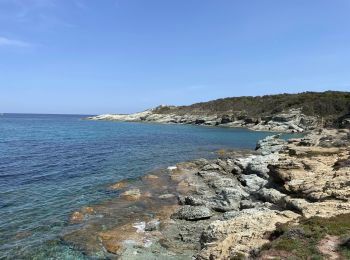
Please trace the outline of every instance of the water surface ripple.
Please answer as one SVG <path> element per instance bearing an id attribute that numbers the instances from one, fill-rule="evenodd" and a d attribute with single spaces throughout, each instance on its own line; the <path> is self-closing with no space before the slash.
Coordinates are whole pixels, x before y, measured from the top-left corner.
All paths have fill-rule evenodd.
<path id="1" fill-rule="evenodd" d="M 106 188 L 109 184 L 125 178 L 136 178 L 152 170 L 161 168 L 181 161 L 212 156 L 214 150 L 222 148 L 254 148 L 257 140 L 270 134 L 263 132 L 253 132 L 249 130 L 191 126 L 93 121 L 79 120 L 84 116 L 72 115 L 50 115 L 4 114 L 0 119 L 0 258 L 45 258 L 49 256 L 55 258 L 85 258 L 69 248 L 59 244 L 57 240 L 71 213 L 82 206 L 103 201 L 114 195 Z"/>

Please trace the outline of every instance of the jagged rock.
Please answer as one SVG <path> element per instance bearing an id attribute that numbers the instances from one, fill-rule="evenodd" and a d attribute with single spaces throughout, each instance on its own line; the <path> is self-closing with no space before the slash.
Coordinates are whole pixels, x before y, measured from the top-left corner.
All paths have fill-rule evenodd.
<path id="1" fill-rule="evenodd" d="M 267 137 L 266 138 L 259 141 L 258 142 L 256 148 L 256 150 L 260 151 L 263 155 L 265 155 L 281 151 L 285 146 L 287 142 L 285 140 L 279 139 L 280 135 L 275 135 Z"/>
<path id="2" fill-rule="evenodd" d="M 107 114 L 87 118 L 93 120 L 131 121 L 129 122 L 142 121 L 164 123 L 194 124 L 197 125 L 208 125 L 212 126 L 221 125 L 228 127 L 247 127 L 251 129 L 261 131 L 302 132 L 306 129 L 311 129 L 316 127 L 318 123 L 318 118 L 301 114 L 301 109 L 290 109 L 278 114 L 270 115 L 272 116 L 256 117 L 252 117 L 245 115 L 237 115 L 237 113 L 224 115 L 214 114 L 203 115 L 203 113 L 185 114 L 179 114 L 173 113 L 175 107 L 165 106 L 159 109 L 159 107 L 141 112 L 127 115 L 115 114 Z M 163 109 L 169 110 L 168 113 L 160 113 L 158 112 Z M 342 124 L 346 127 L 347 117 Z"/>
<path id="3" fill-rule="evenodd" d="M 329 200 L 311 203 L 301 198 L 295 198 L 285 197 L 286 206 L 293 210 L 301 213 L 305 218 L 309 218 L 315 216 L 327 218 L 341 214 L 346 214 L 350 213 L 350 203 L 349 201 Z"/>
<path id="4" fill-rule="evenodd" d="M 296 220 L 301 215 L 308 218 L 312 216 L 328 217 L 350 212 L 350 168 L 346 163 L 342 164 L 337 162 L 349 159 L 349 149 L 343 149 L 337 140 L 341 138 L 345 140 L 347 132 L 340 134 L 334 131 L 324 130 L 320 132 L 313 132 L 301 139 L 288 142 L 280 142 L 275 136 L 259 143 L 258 149 L 266 151 L 260 155 L 235 160 L 234 164 L 243 172 L 238 172 L 238 179 L 247 193 L 260 201 L 253 201 L 249 197 L 231 196 L 235 202 L 240 201 L 240 210 L 236 208 L 231 210 L 224 202 L 221 210 L 225 212 L 221 217 L 222 221 L 213 221 L 202 235 L 201 241 L 203 248 L 197 259 L 228 259 L 238 252 L 247 256 L 260 245 L 264 244 L 264 235 L 267 230 L 272 230 L 277 222 L 283 223 L 292 220 Z M 231 202 L 230 197 L 223 196 L 220 200 Z M 279 211 L 275 208 L 293 210 L 291 211 Z M 327 141 L 327 148 L 319 147 L 325 143 Z M 279 190 L 272 188 L 269 184 L 280 188 Z M 300 197 L 293 199 L 289 194 Z M 274 151 L 271 147 L 278 147 Z M 305 147 L 306 142 L 309 146 Z"/>
<path id="5" fill-rule="evenodd" d="M 224 160 L 218 159 L 217 162 L 217 164 L 221 167 L 222 171 L 220 171 L 224 174 L 228 174 L 231 173 L 234 167 L 234 163 L 232 161 L 228 159 L 229 160 Z"/>
<path id="6" fill-rule="evenodd" d="M 268 182 L 267 180 L 260 177 L 255 174 L 251 174 L 247 175 L 243 174 L 239 176 L 238 179 L 241 183 L 249 192 L 253 192 L 258 190 L 267 184 Z"/>
<path id="7" fill-rule="evenodd" d="M 231 211 L 235 210 L 239 210 L 240 206 L 240 202 L 242 198 L 250 197 L 248 193 L 247 193 L 242 189 L 238 187 L 236 188 L 222 188 L 216 192 L 218 192 L 218 199 L 214 199 L 210 204 L 213 210 L 221 212 Z"/>
<path id="8" fill-rule="evenodd" d="M 223 221 L 219 220 L 212 222 L 202 234 L 201 238 L 202 250 L 196 259 L 229 259 L 235 253 L 240 253 L 244 255 L 249 255 L 250 251 L 268 242 L 267 238 L 265 236 L 266 232 L 274 230 L 277 223 L 286 223 L 299 217 L 299 215 L 290 211 L 282 211 L 282 212 L 266 209 L 247 209 L 240 212 L 230 219 Z"/>
<path id="9" fill-rule="evenodd" d="M 215 189 L 217 189 L 223 187 L 237 187 L 239 183 L 236 179 L 228 178 L 220 178 L 220 177 L 213 180 L 209 181 L 209 185 Z"/>
<path id="10" fill-rule="evenodd" d="M 203 166 L 207 164 L 208 164 L 208 160 L 203 158 L 201 158 L 194 161 L 194 163 L 198 165 L 196 166 Z"/>
<path id="11" fill-rule="evenodd" d="M 155 220 L 152 220 L 146 223 L 145 226 L 145 231 L 154 231 L 159 229 L 159 227 L 160 223 L 158 219 L 153 219 Z"/>
<path id="12" fill-rule="evenodd" d="M 242 168 L 240 167 L 235 163 L 234 162 L 232 169 L 232 171 L 231 172 L 236 175 L 240 175 L 242 172 Z"/>
<path id="13" fill-rule="evenodd" d="M 240 207 L 240 203 L 239 198 L 229 198 L 225 200 L 219 199 L 213 200 L 210 204 L 211 208 L 215 211 L 220 212 L 234 211 L 238 211 Z"/>
<path id="14" fill-rule="evenodd" d="M 348 200 L 350 196 L 350 189 L 349 185 L 350 169 L 346 167 L 337 169 L 333 167 L 339 159 L 348 158 L 348 151 L 337 148 L 305 147 L 298 147 L 296 146 L 291 148 L 292 154 L 292 158 L 288 155 L 281 155 L 282 158 L 270 165 L 271 175 L 274 179 L 279 181 L 288 192 L 304 196 L 307 200 L 315 201 L 334 198 L 344 200 Z"/>
<path id="15" fill-rule="evenodd" d="M 272 154 L 256 156 L 251 156 L 247 158 L 243 159 L 241 159 L 241 163 L 243 170 L 243 174 L 254 174 L 266 179 L 269 178 L 269 170 L 268 165 L 278 161 L 279 157 L 279 155 L 274 153 L 270 153 Z"/>
<path id="16" fill-rule="evenodd" d="M 222 220 L 228 220 L 236 217 L 240 215 L 240 212 L 236 210 L 232 211 L 225 212 L 222 216 Z"/>
<path id="17" fill-rule="evenodd" d="M 200 206 L 204 206 L 205 205 L 209 203 L 205 200 L 200 198 L 197 198 L 193 196 L 186 196 L 184 197 L 179 197 L 179 203 L 182 205 Z"/>
<path id="18" fill-rule="evenodd" d="M 274 204 L 269 202 L 254 201 L 246 199 L 247 200 L 242 200 L 241 203 L 240 208 L 241 210 L 255 208 L 261 208 L 270 209 L 275 208 Z"/>
<path id="19" fill-rule="evenodd" d="M 216 164 L 212 163 L 214 164 L 209 164 L 205 165 L 202 169 L 202 171 L 221 171 L 222 169 L 222 167 L 217 164 Z"/>
<path id="20" fill-rule="evenodd" d="M 117 228 L 112 232 L 100 232 L 98 237 L 107 252 L 119 253 L 124 250 L 123 241 L 129 240 L 131 235 L 138 242 L 137 246 L 140 251 L 144 241 L 150 239 L 159 245 L 156 239 L 165 238 L 169 243 L 162 242 L 162 245 L 172 246 L 167 250 L 179 254 L 190 248 L 195 251 L 201 245 L 201 251 L 196 259 L 229 259 L 241 253 L 248 258 L 268 241 L 268 234 L 274 231 L 277 223 L 296 222 L 302 216 L 308 218 L 314 216 L 329 217 L 350 212 L 350 165 L 348 161 L 350 157 L 349 130 L 334 130 L 325 129 L 318 131 L 313 131 L 302 138 L 288 141 L 281 140 L 276 136 L 266 138 L 257 144 L 258 151 L 253 155 L 213 160 L 200 160 L 177 164 L 177 168 L 168 172 L 175 183 L 174 189 L 169 185 L 165 194 L 178 192 L 179 205 L 170 205 L 164 213 L 157 212 L 158 203 L 165 204 L 173 200 L 159 200 L 159 193 L 154 192 L 155 204 L 148 198 L 143 203 L 152 203 L 152 214 L 162 221 L 162 229 L 157 228 L 159 223 L 151 223 L 148 218 L 142 221 L 145 226 L 144 230 L 153 232 L 136 232 L 134 226 L 128 225 L 122 229 Z M 145 198 L 145 188 L 139 189 L 134 188 L 123 195 L 133 196 Z M 189 122 L 195 119 L 176 117 L 176 121 Z M 83 224 L 90 218 L 86 212 L 83 217 L 77 214 L 77 218 L 84 217 Z M 278 119 L 281 126 L 286 127 L 284 119 Z M 300 236 L 297 231 L 289 236 Z M 91 212 L 95 213 L 99 209 L 95 207 Z M 202 117 L 206 122 L 212 120 Z M 140 204 L 140 201 L 128 203 Z M 216 123 L 218 118 L 212 118 Z M 164 255 L 157 255 L 158 259 Z"/>
<path id="21" fill-rule="evenodd" d="M 198 171 L 200 172 L 196 173 L 206 181 L 209 182 L 211 180 L 215 180 L 219 178 L 221 178 L 220 173 L 216 172 L 206 171 Z"/>
<path id="22" fill-rule="evenodd" d="M 285 204 L 285 203 L 284 199 L 287 195 L 278 191 L 275 189 L 269 188 L 271 189 L 263 188 L 259 190 L 257 194 L 260 196 L 261 200 L 273 203 L 274 204 L 284 206 Z"/>
<path id="23" fill-rule="evenodd" d="M 246 209 L 255 208 L 257 206 L 257 202 L 254 202 L 250 200 L 242 200 L 240 203 L 240 209 L 243 209 L 241 210 Z"/>
<path id="24" fill-rule="evenodd" d="M 191 220 L 198 220 L 210 218 L 213 214 L 210 210 L 209 208 L 202 206 L 196 206 L 184 205 L 186 206 L 182 206 L 177 212 L 172 215 L 172 218 L 178 219 Z"/>
<path id="25" fill-rule="evenodd" d="M 240 187 L 234 187 L 236 188 L 228 187 L 222 187 L 224 188 L 220 188 L 217 192 L 222 195 L 224 199 L 232 198 L 236 198 L 240 199 L 249 197 L 249 194 L 246 192 Z"/>

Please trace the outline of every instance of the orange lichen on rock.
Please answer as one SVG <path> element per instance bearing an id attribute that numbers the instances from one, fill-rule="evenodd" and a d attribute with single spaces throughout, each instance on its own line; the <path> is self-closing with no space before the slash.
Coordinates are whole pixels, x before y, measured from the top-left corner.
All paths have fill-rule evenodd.
<path id="1" fill-rule="evenodd" d="M 83 213 L 88 214 L 93 214 L 94 212 L 94 208 L 90 207 L 84 207 L 82 211 Z"/>
<path id="2" fill-rule="evenodd" d="M 144 179 L 149 180 L 159 179 L 159 177 L 155 175 L 150 174 L 145 176 L 144 175 Z"/>
<path id="3" fill-rule="evenodd" d="M 141 246 L 143 245 L 144 236 L 144 232 L 138 232 L 137 229 L 133 223 L 129 223 L 124 225 L 120 226 L 108 231 L 99 233 L 98 236 L 102 243 L 104 247 L 108 252 L 116 254 L 120 254 L 122 252 L 124 244 L 127 242 L 135 244 Z"/>
<path id="4" fill-rule="evenodd" d="M 73 223 L 78 223 L 82 221 L 84 216 L 83 215 L 81 212 L 77 211 L 76 211 L 71 215 L 70 222 Z"/>
<path id="5" fill-rule="evenodd" d="M 114 190 L 118 190 L 126 187 L 127 185 L 128 184 L 124 181 L 119 181 L 121 182 L 118 182 L 110 186 L 110 188 Z"/>
<path id="6" fill-rule="evenodd" d="M 128 190 L 122 193 L 121 196 L 122 197 L 128 200 L 134 201 L 140 199 L 141 195 L 141 193 L 139 189 L 131 189 L 129 190 Z"/>

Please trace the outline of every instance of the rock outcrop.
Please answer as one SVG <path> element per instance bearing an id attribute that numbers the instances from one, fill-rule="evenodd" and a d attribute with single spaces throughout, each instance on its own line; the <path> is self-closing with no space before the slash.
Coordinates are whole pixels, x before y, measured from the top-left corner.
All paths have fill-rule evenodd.
<path id="1" fill-rule="evenodd" d="M 350 212 L 350 165 L 344 162 L 349 161 L 350 138 L 348 130 L 321 130 L 317 132 L 313 132 L 301 139 L 286 141 L 280 140 L 277 136 L 269 137 L 259 142 L 257 147 L 261 154 L 235 160 L 234 164 L 238 166 L 240 170 L 234 173 L 233 180 L 238 175 L 239 186 L 247 195 L 243 197 L 236 195 L 235 200 L 240 202 L 240 208 L 225 213 L 221 219 L 213 221 L 202 233 L 201 241 L 202 249 L 197 258 L 202 259 L 229 259 L 237 255 L 253 256 L 262 245 L 268 241 L 266 235 L 274 230 L 277 223 L 284 223 L 292 221 L 297 222 L 300 217 L 308 218 L 314 216 L 329 217 Z M 238 190 L 235 194 L 242 194 Z"/>
<path id="2" fill-rule="evenodd" d="M 211 223 L 202 234 L 201 240 L 203 248 L 199 255 L 198 254 L 197 259 L 231 259 L 235 256 L 242 255 L 251 255 L 256 250 L 268 241 L 266 234 L 275 230 L 277 223 L 285 223 L 298 218 L 298 214 L 291 211 L 281 211 L 266 209 L 245 209 L 241 211 L 236 216 L 229 220 L 223 221 L 218 220 Z"/>
<path id="3" fill-rule="evenodd" d="M 199 259 L 229 259 L 237 255 L 253 256 L 263 244 L 268 243 L 267 234 L 275 229 L 277 223 L 297 222 L 299 218 L 308 218 L 314 216 L 329 217 L 350 212 L 350 164 L 347 163 L 349 159 L 350 139 L 348 130 L 322 130 L 312 132 L 303 138 L 286 141 L 279 139 L 279 136 L 272 136 L 258 142 L 257 149 L 261 154 L 240 158 L 219 159 L 209 162 L 199 169 L 197 175 L 201 178 L 196 184 L 201 183 L 199 188 L 189 196 L 181 197 L 179 200 L 181 205 L 205 206 L 217 213 L 212 217 L 212 222 L 204 228 L 200 239 L 201 245 L 201 250 L 197 257 Z"/>
<path id="4" fill-rule="evenodd" d="M 106 114 L 87 118 L 93 120 L 127 121 L 128 122 L 146 122 L 186 124 L 214 126 L 237 127 L 243 127 L 258 131 L 294 132 L 302 132 L 305 130 L 315 128 L 319 123 L 318 117 L 308 116 L 302 114 L 301 109 L 292 109 L 274 115 L 262 117 L 254 118 L 247 116 L 235 116 L 234 114 L 230 115 L 224 114 L 210 114 L 206 115 L 200 114 L 184 114 L 182 115 L 174 113 L 157 113 L 159 106 L 158 108 L 146 110 L 147 111 L 131 114 Z"/>
<path id="5" fill-rule="evenodd" d="M 135 206 L 141 203 L 144 219 L 140 219 L 139 213 L 133 222 L 142 223 L 142 230 L 131 223 L 117 226 L 111 229 L 97 232 L 98 239 L 94 239 L 93 230 L 90 235 L 92 241 L 102 241 L 90 247 L 95 248 L 102 245 L 108 252 L 119 255 L 123 259 L 133 259 L 144 256 L 152 259 L 175 258 L 190 259 L 193 255 L 198 259 L 231 259 L 237 256 L 253 258 L 264 244 L 268 242 L 271 233 L 276 229 L 276 225 L 289 222 L 296 223 L 301 219 L 315 216 L 328 217 L 350 213 L 350 130 L 340 130 L 319 129 L 311 132 L 302 138 L 283 140 L 277 135 L 268 137 L 258 142 L 255 154 L 221 158 L 213 160 L 202 159 L 178 164 L 167 169 L 169 175 L 149 175 L 143 178 L 143 186 L 130 188 L 120 193 L 121 203 L 131 203 L 126 207 L 134 212 Z M 91 219 L 82 214 L 72 214 L 80 223 Z M 152 185 L 155 196 L 144 196 Z M 104 225 L 94 223 L 85 225 L 88 229 L 94 226 L 100 227 Z M 98 214 L 99 208 L 95 206 L 91 214 Z M 153 208 L 148 213 L 146 204 Z M 77 235 L 73 234 L 73 239 L 77 240 Z M 117 214 L 121 213 L 118 209 L 114 209 Z M 134 244 L 130 245 L 130 238 Z"/>
<path id="6" fill-rule="evenodd" d="M 257 96 L 228 97 L 184 106 L 167 106 L 163 105 L 138 113 L 127 115 L 116 115 L 110 114 L 93 117 L 90 119 L 101 120 L 134 121 L 149 122 L 187 124 L 234 127 L 245 127 L 254 130 L 262 131 L 291 132 L 300 132 L 318 127 L 350 128 L 350 92 L 328 91 L 323 92 L 308 92 L 293 94 L 284 94 Z"/>

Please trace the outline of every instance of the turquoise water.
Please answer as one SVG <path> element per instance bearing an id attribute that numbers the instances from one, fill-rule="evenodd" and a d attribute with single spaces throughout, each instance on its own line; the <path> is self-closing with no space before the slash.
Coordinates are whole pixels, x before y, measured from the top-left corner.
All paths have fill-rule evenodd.
<path id="1" fill-rule="evenodd" d="M 11 259 L 32 258 L 42 259 L 49 258 L 85 258 L 78 251 L 74 251 L 67 245 L 60 244 L 60 233 L 67 224 L 70 214 L 83 206 L 103 201 L 117 194 L 107 189 L 108 185 L 122 179 L 139 177 L 150 171 L 171 165 L 177 162 L 202 157 L 212 157 L 214 151 L 221 148 L 254 148 L 257 140 L 272 133 L 256 132 L 243 129 L 234 129 L 180 125 L 171 125 L 93 121 L 79 120 L 85 116 L 73 115 L 48 115 L 6 114 L 0 117 L 0 259 L 7 258 Z"/>

